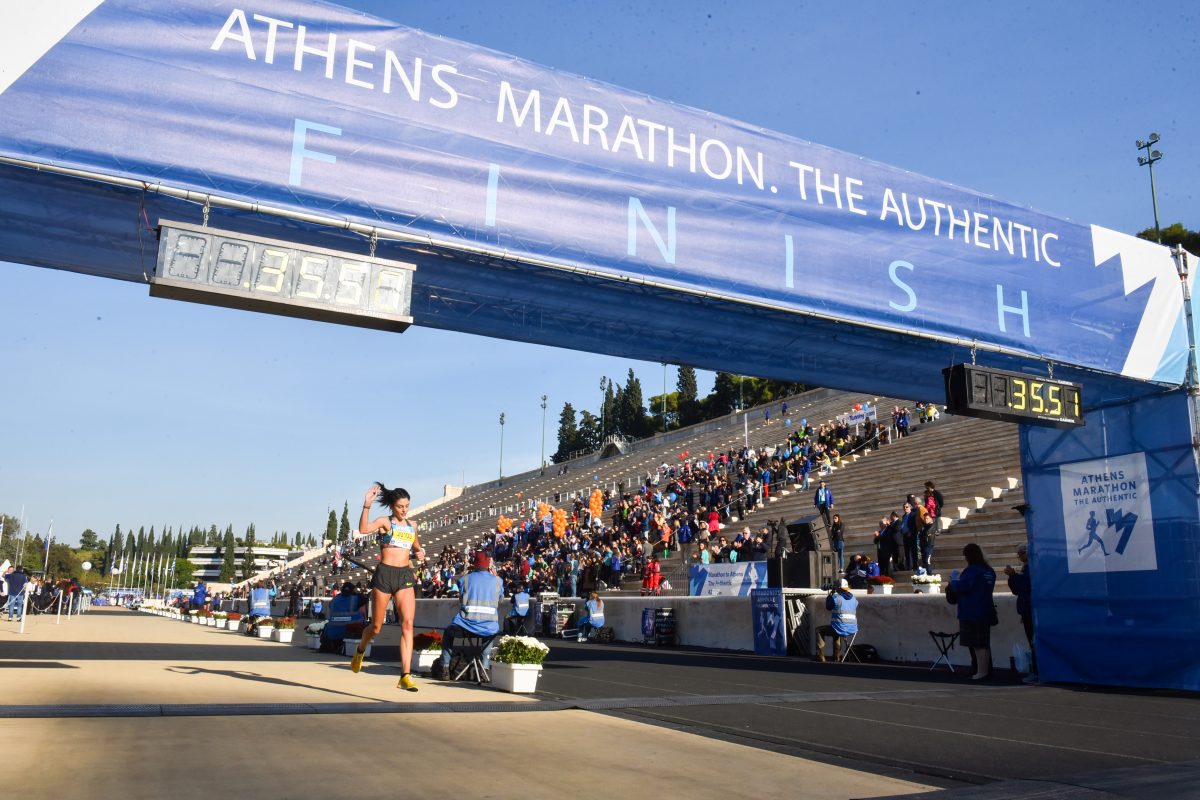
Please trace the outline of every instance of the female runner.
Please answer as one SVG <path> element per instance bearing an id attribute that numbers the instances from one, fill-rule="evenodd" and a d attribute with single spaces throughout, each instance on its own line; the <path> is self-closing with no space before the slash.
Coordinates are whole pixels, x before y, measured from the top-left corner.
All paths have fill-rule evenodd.
<path id="1" fill-rule="evenodd" d="M 413 640 L 413 623 L 415 615 L 415 577 L 411 559 L 424 560 L 424 552 L 420 546 L 415 526 L 407 517 L 411 497 L 403 488 L 388 489 L 377 481 L 366 492 L 359 525 L 359 536 L 375 534 L 381 548 L 380 562 L 371 581 L 372 597 L 372 621 L 365 629 L 351 664 L 352 672 L 360 671 L 365 649 L 374 637 L 379 634 L 386 618 L 387 604 L 393 602 L 401 625 L 400 652 L 402 674 L 397 687 L 416 692 L 418 688 L 410 674 Z M 390 509 L 392 514 L 369 521 L 370 506 L 376 501 Z"/>

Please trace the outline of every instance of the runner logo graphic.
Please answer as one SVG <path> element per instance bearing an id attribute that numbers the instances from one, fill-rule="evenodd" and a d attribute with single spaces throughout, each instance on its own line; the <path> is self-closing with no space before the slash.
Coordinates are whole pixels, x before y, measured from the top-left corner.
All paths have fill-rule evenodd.
<path id="1" fill-rule="evenodd" d="M 1061 465 L 1060 469 L 1064 530 L 1069 573 L 1156 570 L 1157 566 L 1147 472 L 1144 452 L 1127 455 Z"/>

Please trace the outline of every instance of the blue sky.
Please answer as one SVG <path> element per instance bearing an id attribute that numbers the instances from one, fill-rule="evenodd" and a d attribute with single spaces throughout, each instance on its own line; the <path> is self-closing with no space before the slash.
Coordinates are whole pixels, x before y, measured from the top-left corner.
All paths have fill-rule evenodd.
<path id="1" fill-rule="evenodd" d="M 439 496 L 443 484 L 492 480 L 499 470 L 499 413 L 506 413 L 504 462 L 507 475 L 537 466 L 542 430 L 541 394 L 549 394 L 545 449 L 551 453 L 562 402 L 596 410 L 600 375 L 621 379 L 633 365 L 648 396 L 662 390 L 662 366 L 417 328 L 402 336 L 152 299 L 143 286 L 0 262 L 0 356 L 4 377 L 0 442 L 0 511 L 16 515 L 24 504 L 29 527 L 72 541 L 87 526 L 107 536 L 115 525 L 256 525 L 259 533 L 321 531 L 328 508 L 354 502 L 374 478 L 408 487 L 418 504 Z M 354 1 L 348 5 L 412 26 L 817 142 L 1079 221 L 1134 232 L 1152 224 L 1148 176 L 1137 164 L 1134 140 L 1156 130 L 1164 156 L 1156 170 L 1160 219 L 1199 228 L 1200 138 L 1195 86 L 1200 85 L 1200 16 L 1191 3 L 962 4 L 806 3 L 410 3 Z M 184 424 L 163 422 L 169 408 L 189 410 Z"/>

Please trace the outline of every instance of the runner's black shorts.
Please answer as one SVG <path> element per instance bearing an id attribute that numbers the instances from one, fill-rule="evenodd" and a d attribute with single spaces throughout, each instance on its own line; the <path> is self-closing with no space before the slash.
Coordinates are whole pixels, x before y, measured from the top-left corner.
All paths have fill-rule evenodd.
<path id="1" fill-rule="evenodd" d="M 381 563 L 376 569 L 370 585 L 372 589 L 376 589 L 390 596 L 404 589 L 412 589 L 415 585 L 415 573 L 411 566 L 398 567 Z"/>

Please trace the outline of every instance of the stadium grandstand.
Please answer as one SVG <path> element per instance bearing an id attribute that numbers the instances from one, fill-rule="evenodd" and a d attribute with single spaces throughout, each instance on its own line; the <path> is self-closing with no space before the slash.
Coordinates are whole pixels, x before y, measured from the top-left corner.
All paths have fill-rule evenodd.
<path id="1" fill-rule="evenodd" d="M 697 546 L 678 543 L 681 517 L 695 523 L 680 497 L 667 521 L 674 535 L 665 549 L 656 530 L 623 537 L 613 529 L 613 515 L 623 498 L 648 497 L 668 486 L 674 473 L 726 458 L 732 466 L 745 451 L 757 454 L 753 477 L 772 467 L 765 491 L 750 481 L 740 481 L 731 465 L 728 495 L 722 495 L 716 539 L 725 534 L 730 541 L 747 526 L 755 534 L 773 521 L 801 519 L 814 516 L 813 496 L 819 479 L 828 481 L 844 524 L 846 558 L 859 553 L 876 558 L 875 538 L 881 516 L 901 511 L 907 495 L 921 496 L 925 481 L 933 481 L 944 498 L 933 565 L 960 566 L 960 547 L 968 541 L 978 542 L 993 563 L 1013 562 L 1026 534 L 1018 508 L 1023 504 L 1016 428 L 1001 423 L 943 414 L 916 415 L 917 402 L 817 389 L 721 418 L 615 447 L 610 446 L 559 464 L 475 486 L 421 507 L 416 514 L 428 560 L 420 575 L 424 597 L 448 593 L 474 548 L 493 550 L 505 581 L 530 582 L 535 588 L 569 595 L 600 587 L 611 593 L 636 594 L 643 590 L 641 574 L 651 554 L 659 556 L 663 594 L 687 594 L 688 563 Z M 304 596 L 322 595 L 348 581 L 365 589 L 376 554 L 372 542 L 360 541 L 356 546 L 324 547 L 255 577 L 275 579 L 282 593 L 296 589 Z M 875 407 L 879 426 L 852 427 L 824 472 L 816 462 L 807 487 L 773 455 L 786 452 L 804 429 L 830 432 L 855 405 Z M 558 508 L 565 513 L 567 543 L 589 538 L 587 553 L 617 552 L 621 557 L 621 578 L 597 562 L 589 575 L 587 557 L 576 564 L 577 582 L 570 584 L 571 557 L 544 519 Z M 894 425 L 893 409 L 909 408 L 908 436 Z M 590 512 L 593 492 L 599 490 L 605 507 L 594 524 Z M 516 549 L 535 560 L 531 572 L 517 567 Z M 895 571 L 898 580 L 909 572 Z"/>

